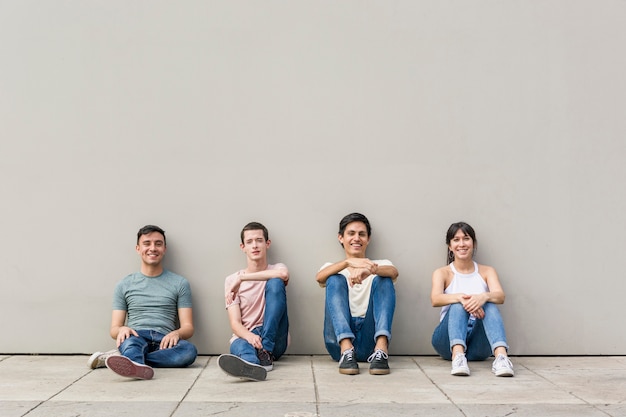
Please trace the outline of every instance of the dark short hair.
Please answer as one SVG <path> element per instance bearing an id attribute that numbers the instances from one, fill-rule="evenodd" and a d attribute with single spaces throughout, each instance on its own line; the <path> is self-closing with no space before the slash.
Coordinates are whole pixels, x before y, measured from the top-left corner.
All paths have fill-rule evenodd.
<path id="1" fill-rule="evenodd" d="M 245 231 L 256 230 L 262 230 L 264 235 L 265 241 L 269 241 L 269 234 L 267 228 L 262 224 L 258 222 L 251 222 L 247 224 L 246 224 L 240 233 L 241 243 L 244 243 L 244 235 Z"/>
<path id="2" fill-rule="evenodd" d="M 137 244 L 139 244 L 139 239 L 140 241 L 141 236 L 149 234 L 155 232 L 162 234 L 164 242 L 165 247 L 166 246 L 166 242 L 165 231 L 159 227 L 154 225 L 147 225 L 141 228 L 140 228 L 137 234 Z"/>
<path id="3" fill-rule="evenodd" d="M 339 230 L 338 234 L 342 236 L 344 232 L 347 225 L 353 222 L 361 222 L 365 224 L 367 232 L 368 238 L 371 234 L 371 227 L 369 221 L 365 215 L 354 212 L 356 213 L 351 213 L 347 215 L 342 218 L 339 224 Z"/>
<path id="4" fill-rule="evenodd" d="M 466 236 L 470 236 L 475 246 L 477 242 L 476 235 L 474 229 L 468 224 L 464 222 L 456 222 L 451 225 L 448 230 L 446 234 L 445 242 L 448 247 L 449 245 L 451 241 L 460 229 Z M 447 247 L 447 263 L 449 264 L 454 261 L 454 254 Z"/>

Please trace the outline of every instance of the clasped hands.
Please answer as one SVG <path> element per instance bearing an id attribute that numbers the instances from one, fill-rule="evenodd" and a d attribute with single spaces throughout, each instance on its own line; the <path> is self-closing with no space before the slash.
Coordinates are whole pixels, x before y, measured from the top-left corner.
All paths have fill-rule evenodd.
<path id="1" fill-rule="evenodd" d="M 482 307 L 486 301 L 483 298 L 483 294 L 476 294 L 472 295 L 462 294 L 460 301 L 464 308 L 467 312 L 473 315 L 478 319 L 482 319 L 485 317 L 485 313 Z"/>
<path id="2" fill-rule="evenodd" d="M 364 280 L 371 275 L 376 274 L 378 269 L 378 264 L 377 264 L 366 258 L 348 258 L 347 261 L 348 265 L 349 277 L 348 281 L 350 288 L 356 284 L 360 284 Z"/>

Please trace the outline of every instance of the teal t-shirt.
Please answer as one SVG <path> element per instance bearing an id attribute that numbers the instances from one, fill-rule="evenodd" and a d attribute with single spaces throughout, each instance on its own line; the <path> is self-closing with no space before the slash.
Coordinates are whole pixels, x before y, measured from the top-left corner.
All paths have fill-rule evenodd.
<path id="1" fill-rule="evenodd" d="M 127 312 L 127 326 L 135 330 L 152 330 L 166 334 L 178 328 L 178 308 L 192 308 L 191 291 L 190 286 L 187 280 L 181 276 L 165 269 L 161 275 L 154 277 L 148 277 L 139 272 L 128 275 L 117 284 L 114 291 L 113 304 L 113 310 L 123 310 Z"/>

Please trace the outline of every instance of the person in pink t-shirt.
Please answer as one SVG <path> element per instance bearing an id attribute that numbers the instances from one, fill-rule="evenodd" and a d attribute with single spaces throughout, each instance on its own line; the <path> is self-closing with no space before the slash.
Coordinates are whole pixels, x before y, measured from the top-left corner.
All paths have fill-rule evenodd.
<path id="1" fill-rule="evenodd" d="M 247 267 L 228 276 L 225 280 L 225 294 L 226 308 L 233 335 L 230 341 L 230 354 L 221 355 L 218 359 L 218 364 L 222 370 L 230 376 L 257 381 L 265 380 L 267 371 L 273 370 L 273 362 L 281 357 L 287 349 L 289 337 L 286 292 L 289 276 L 288 268 L 282 263 L 268 264 L 267 252 L 271 244 L 266 227 L 256 221 L 246 224 L 241 232 L 241 249 L 246 255 Z"/>

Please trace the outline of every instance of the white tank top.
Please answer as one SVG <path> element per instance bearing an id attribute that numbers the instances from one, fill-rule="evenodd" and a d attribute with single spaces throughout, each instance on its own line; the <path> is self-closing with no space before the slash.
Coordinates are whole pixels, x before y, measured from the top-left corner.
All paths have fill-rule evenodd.
<path id="1" fill-rule="evenodd" d="M 486 281 L 478 272 L 478 266 L 476 262 L 474 262 L 474 271 L 468 274 L 459 273 L 454 267 L 453 263 L 449 264 L 454 276 L 448 287 L 444 291 L 445 294 L 463 293 L 468 295 L 484 293 L 489 291 Z M 441 321 L 450 307 L 450 304 L 442 307 L 440 318 Z M 476 318 L 473 315 L 472 318 Z"/>

